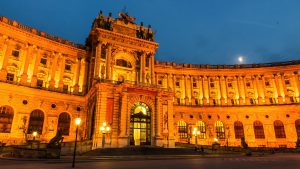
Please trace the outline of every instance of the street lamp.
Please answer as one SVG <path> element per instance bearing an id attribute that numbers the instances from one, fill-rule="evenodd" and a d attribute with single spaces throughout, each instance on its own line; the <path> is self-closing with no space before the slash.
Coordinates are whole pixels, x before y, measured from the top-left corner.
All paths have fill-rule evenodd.
<path id="1" fill-rule="evenodd" d="M 110 131 L 110 127 L 106 125 L 108 124 L 105 122 L 104 121 L 101 127 L 100 125 L 100 130 L 102 134 L 102 148 L 104 148 L 105 144 L 105 139 L 106 133 L 109 133 Z"/>
<path id="2" fill-rule="evenodd" d="M 37 131 L 33 131 L 32 136 L 33 134 L 33 140 L 34 142 L 37 135 Z"/>
<path id="3" fill-rule="evenodd" d="M 81 117 L 80 119 L 79 117 L 75 119 L 76 130 L 75 143 L 73 157 L 72 168 L 76 167 L 75 166 L 75 158 L 76 154 L 77 140 L 78 130 L 78 126 L 79 126 L 81 122 Z"/>
<path id="4" fill-rule="evenodd" d="M 192 132 L 195 137 L 195 150 L 197 150 L 198 146 L 198 141 L 197 143 L 198 138 L 197 140 L 198 135 L 200 135 L 200 131 L 197 131 L 199 130 L 195 127 L 193 131 L 194 132 Z"/>

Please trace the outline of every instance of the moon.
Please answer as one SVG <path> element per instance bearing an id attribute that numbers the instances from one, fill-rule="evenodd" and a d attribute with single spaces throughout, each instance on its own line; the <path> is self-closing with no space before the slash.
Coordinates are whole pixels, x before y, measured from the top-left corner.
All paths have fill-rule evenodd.
<path id="1" fill-rule="evenodd" d="M 243 63 L 244 59 L 243 56 L 239 56 L 238 59 L 239 62 L 242 63 Z"/>

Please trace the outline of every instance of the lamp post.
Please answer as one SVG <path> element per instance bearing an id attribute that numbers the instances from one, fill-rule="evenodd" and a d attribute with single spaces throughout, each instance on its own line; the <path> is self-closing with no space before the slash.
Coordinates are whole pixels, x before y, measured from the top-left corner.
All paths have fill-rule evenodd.
<path id="1" fill-rule="evenodd" d="M 200 131 L 197 131 L 199 130 L 195 127 L 193 131 L 193 135 L 195 136 L 195 150 L 199 149 L 198 148 L 198 140 L 197 142 L 198 138 L 197 140 L 198 135 L 200 135 Z"/>
<path id="2" fill-rule="evenodd" d="M 105 139 L 106 133 L 110 132 L 110 127 L 106 125 L 108 124 L 105 122 L 103 122 L 102 127 L 101 125 L 100 130 L 102 134 L 102 148 L 104 148 L 105 144 Z"/>
<path id="3" fill-rule="evenodd" d="M 34 142 L 37 135 L 37 131 L 33 131 L 32 136 L 33 134 L 33 140 Z"/>
<path id="4" fill-rule="evenodd" d="M 81 117 L 80 119 L 79 117 L 75 119 L 76 130 L 75 143 L 73 157 L 72 168 L 76 167 L 75 166 L 75 158 L 76 154 L 77 140 L 78 130 L 78 126 L 79 126 L 81 122 Z"/>

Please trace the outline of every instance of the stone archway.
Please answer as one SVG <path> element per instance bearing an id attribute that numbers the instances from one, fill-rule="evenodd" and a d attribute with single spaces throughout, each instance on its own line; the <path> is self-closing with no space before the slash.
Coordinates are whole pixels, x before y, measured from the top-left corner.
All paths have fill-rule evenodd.
<path id="1" fill-rule="evenodd" d="M 150 109 L 147 104 L 140 102 L 138 102 L 133 105 L 133 106 L 130 113 L 131 113 L 130 118 L 130 145 L 138 146 L 151 145 L 151 113 Z"/>

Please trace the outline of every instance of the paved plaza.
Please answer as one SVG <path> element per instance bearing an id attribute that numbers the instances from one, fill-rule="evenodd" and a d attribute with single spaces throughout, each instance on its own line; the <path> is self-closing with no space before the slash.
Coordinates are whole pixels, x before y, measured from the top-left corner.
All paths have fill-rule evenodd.
<path id="1" fill-rule="evenodd" d="M 183 169 L 239 169 L 253 169 L 251 168 L 260 169 L 266 169 L 270 168 L 275 169 L 299 169 L 300 163 L 300 154 L 275 154 L 273 155 L 269 155 L 252 157 L 242 156 L 241 155 L 235 156 L 191 156 L 178 158 L 166 156 L 165 157 L 159 156 L 159 158 L 147 158 L 145 155 L 144 158 L 138 158 L 122 157 L 115 158 L 113 157 L 109 159 L 100 158 L 84 158 L 86 159 L 79 158 L 76 164 L 75 168 L 82 169 L 153 169 L 166 169 L 170 168 Z M 1 168 L 10 169 L 64 169 L 71 168 L 71 161 L 69 157 L 65 159 L 57 160 L 44 160 L 30 161 L 8 160 L 2 159 L 0 162 Z"/>

